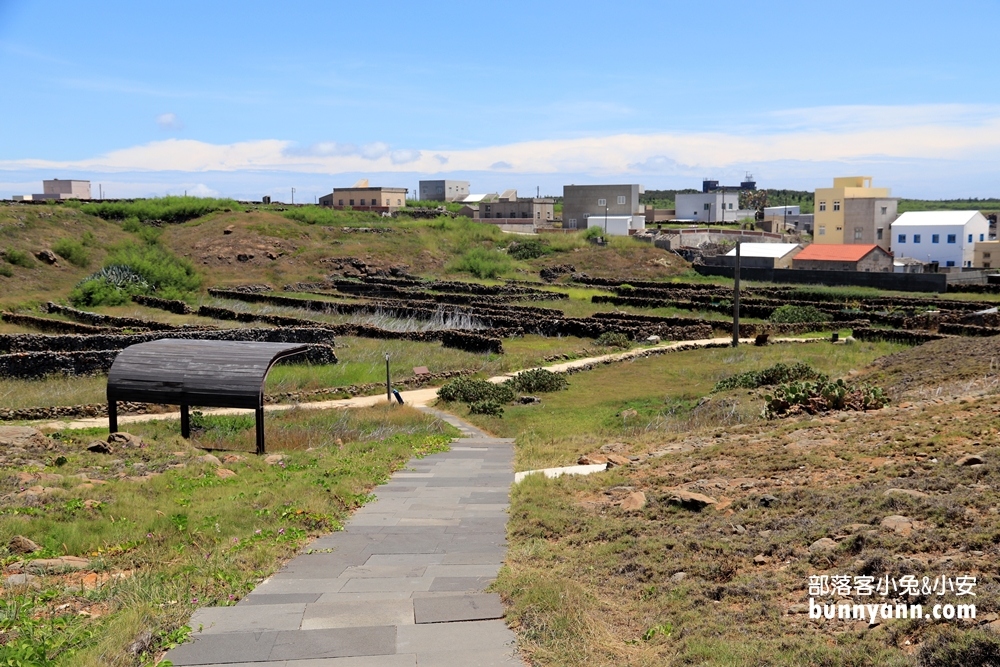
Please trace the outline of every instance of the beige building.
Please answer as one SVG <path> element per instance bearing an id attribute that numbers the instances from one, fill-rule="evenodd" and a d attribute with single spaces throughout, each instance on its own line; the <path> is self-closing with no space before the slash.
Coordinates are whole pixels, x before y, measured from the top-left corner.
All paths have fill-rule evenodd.
<path id="1" fill-rule="evenodd" d="M 74 199 L 92 199 L 90 180 L 73 180 L 53 179 L 51 180 L 43 180 L 43 193 L 37 194 L 14 196 L 15 201 L 61 200 Z"/>
<path id="2" fill-rule="evenodd" d="M 319 201 L 319 205 L 338 209 L 351 208 L 363 210 L 380 209 L 385 209 L 391 212 L 405 206 L 407 192 L 407 188 L 377 187 L 369 187 L 367 180 L 363 179 L 350 188 L 335 188 L 331 194 L 322 196 Z"/>
<path id="3" fill-rule="evenodd" d="M 530 219 L 537 224 L 551 222 L 554 218 L 554 200 L 549 198 L 518 198 L 516 190 L 508 190 L 492 201 L 483 200 L 479 205 L 478 218 L 482 220 L 489 219 Z"/>
<path id="4" fill-rule="evenodd" d="M 973 267 L 978 268 L 1000 268 L 1000 240 L 990 241 L 976 242 L 974 246 L 974 252 Z"/>
<path id="5" fill-rule="evenodd" d="M 890 226 L 897 216 L 898 199 L 891 197 L 889 188 L 872 188 L 872 177 L 868 176 L 836 177 L 832 188 L 817 188 L 814 197 L 814 242 L 822 244 L 846 244 L 877 245 L 887 251 L 890 246 Z"/>
<path id="6" fill-rule="evenodd" d="M 582 229 L 591 226 L 603 226 L 605 218 L 613 216 L 631 216 L 633 221 L 630 225 L 631 230 L 644 228 L 646 217 L 645 206 L 640 203 L 640 196 L 645 190 L 640 184 L 613 184 L 608 185 L 567 185 L 563 187 L 563 227 L 570 229 Z"/>

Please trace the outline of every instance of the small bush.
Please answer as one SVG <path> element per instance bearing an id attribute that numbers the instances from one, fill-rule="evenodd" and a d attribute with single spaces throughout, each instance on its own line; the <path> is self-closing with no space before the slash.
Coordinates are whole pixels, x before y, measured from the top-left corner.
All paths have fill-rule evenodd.
<path id="1" fill-rule="evenodd" d="M 802 306 L 787 304 L 775 309 L 769 317 L 769 321 L 777 323 L 803 323 L 822 322 L 829 321 L 830 317 L 813 306 Z"/>
<path id="2" fill-rule="evenodd" d="M 177 257 L 158 244 L 127 242 L 113 248 L 103 269 L 80 282 L 70 293 L 70 301 L 76 305 L 88 306 L 121 304 L 130 300 L 132 295 L 153 293 L 161 298 L 180 299 L 200 286 L 201 280 L 189 261 Z"/>
<path id="3" fill-rule="evenodd" d="M 502 417 L 504 410 L 500 403 L 492 400 L 486 400 L 482 401 L 477 401 L 469 404 L 469 409 L 472 414 L 478 414 Z"/>
<path id="4" fill-rule="evenodd" d="M 465 271 L 481 279 L 491 279 L 499 277 L 513 270 L 513 263 L 511 258 L 507 255 L 494 250 L 490 250 L 480 247 L 474 247 L 448 265 L 450 271 Z"/>
<path id="5" fill-rule="evenodd" d="M 507 248 L 508 255 L 517 260 L 525 260 L 534 259 L 553 252 L 552 248 L 546 243 L 539 239 L 529 239 L 522 241 L 513 241 Z"/>
<path id="6" fill-rule="evenodd" d="M 30 268 L 34 267 L 35 263 L 31 256 L 26 252 L 10 248 L 8 248 L 4 253 L 4 259 L 10 264 L 26 268 Z"/>
<path id="7" fill-rule="evenodd" d="M 866 410 L 882 408 L 890 402 L 882 388 L 865 383 L 856 387 L 849 386 L 842 378 L 832 382 L 826 378 L 813 381 L 791 382 L 777 386 L 773 395 L 765 395 L 765 417 L 772 418 L 802 413 L 815 414 L 835 410 Z"/>
<path id="8" fill-rule="evenodd" d="M 55 253 L 75 266 L 83 268 L 89 264 L 89 254 L 82 242 L 67 238 L 63 238 L 56 242 L 52 248 Z"/>
<path id="9" fill-rule="evenodd" d="M 241 205 L 231 199 L 224 199 L 172 196 L 167 197 L 117 202 L 96 202 L 77 205 L 83 212 L 108 220 L 125 220 L 133 218 L 142 222 L 179 223 L 198 218 L 216 211 L 243 210 Z"/>
<path id="10" fill-rule="evenodd" d="M 817 379 L 825 379 L 826 376 L 820 373 L 807 364 L 799 362 L 790 366 L 783 363 L 778 363 L 768 368 L 757 371 L 748 371 L 725 378 L 717 383 L 712 391 L 716 392 L 738 388 L 746 388 L 750 389 L 793 381 Z"/>
<path id="11" fill-rule="evenodd" d="M 601 346 L 621 348 L 624 349 L 631 347 L 631 341 L 626 334 L 619 332 L 604 332 L 596 340 L 596 344 Z"/>
<path id="12" fill-rule="evenodd" d="M 485 401 L 494 401 L 502 404 L 512 401 L 515 397 L 515 391 L 509 383 L 497 384 L 489 382 L 485 380 L 468 378 L 458 378 L 443 385 L 438 393 L 438 397 L 447 402 L 465 402 L 470 404 Z"/>
<path id="13" fill-rule="evenodd" d="M 596 226 L 590 227 L 583 231 L 582 236 L 584 239 L 588 239 L 597 238 L 603 236 L 604 232 L 603 228 Z"/>
<path id="14" fill-rule="evenodd" d="M 13 277 L 14 273 L 12 269 L 8 266 L 4 264 L 0 264 L 0 276 L 9 277 Z"/>
<path id="15" fill-rule="evenodd" d="M 568 381 L 564 375 L 555 373 L 539 368 L 521 372 L 512 379 L 508 381 L 517 392 L 528 393 L 550 392 L 568 388 Z"/>

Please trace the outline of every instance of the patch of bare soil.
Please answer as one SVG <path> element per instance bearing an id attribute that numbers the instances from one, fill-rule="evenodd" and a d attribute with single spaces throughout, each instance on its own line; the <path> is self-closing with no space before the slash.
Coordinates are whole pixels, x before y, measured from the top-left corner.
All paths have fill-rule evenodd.
<path id="1" fill-rule="evenodd" d="M 996 386 L 1000 368 L 1000 336 L 981 338 L 960 337 L 934 341 L 887 356 L 874 362 L 859 378 L 880 385 L 895 401 L 938 395 L 957 395 L 990 389 Z"/>

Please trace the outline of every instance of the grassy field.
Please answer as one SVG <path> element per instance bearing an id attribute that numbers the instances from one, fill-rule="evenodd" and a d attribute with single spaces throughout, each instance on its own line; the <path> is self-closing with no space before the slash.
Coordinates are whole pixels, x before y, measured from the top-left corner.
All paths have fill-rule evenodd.
<path id="1" fill-rule="evenodd" d="M 42 547 L 27 560 L 50 558 L 75 555 L 90 561 L 81 571 L 38 575 L 36 590 L 5 587 L 0 595 L 0 664 L 17 666 L 40 665 L 94 666 L 150 664 L 160 650 L 186 637 L 183 625 L 196 606 L 234 604 L 314 535 L 337 530 L 352 509 L 370 500 L 370 490 L 413 455 L 442 449 L 455 429 L 410 408 L 398 406 L 346 411 L 295 411 L 268 415 L 266 430 L 269 451 L 284 455 L 275 463 L 247 454 L 253 448 L 253 419 L 241 417 L 194 418 L 194 441 L 181 440 L 176 422 L 151 422 L 129 426 L 143 445 L 117 445 L 112 455 L 90 453 L 80 446 L 108 432 L 61 432 L 39 446 L 48 465 L 40 471 L 24 459 L 12 466 L 8 456 L 0 535 L 0 543 L 7 545 L 14 535 L 23 535 Z M 207 460 L 191 444 L 234 452 L 217 452 L 221 462 Z M 38 494 L 17 493 L 34 484 L 46 487 Z M 3 549 L 4 566 L 22 558 Z"/>
<path id="2" fill-rule="evenodd" d="M 939 341 L 927 349 L 816 344 L 680 353 L 633 365 L 615 365 L 570 377 L 569 390 L 544 395 L 541 406 L 509 407 L 502 420 L 471 415 L 469 419 L 500 434 L 518 434 L 518 468 L 564 464 L 605 444 L 623 454 L 659 453 L 634 464 L 587 477 L 529 478 L 513 489 L 508 561 L 495 587 L 510 605 L 509 619 L 523 648 L 538 665 L 713 665 L 948 666 L 998 664 L 1000 638 L 985 626 L 1000 608 L 996 550 L 1000 480 L 996 372 L 990 361 L 1000 350 L 996 341 L 987 338 L 970 347 L 966 341 Z M 812 620 L 804 612 L 810 575 L 889 576 L 977 576 L 977 621 L 936 622 L 914 619 L 890 621 Z M 881 411 L 770 421 L 759 418 L 759 392 L 743 390 L 715 394 L 699 405 L 728 367 L 758 368 L 779 360 L 804 360 L 825 371 L 881 381 L 899 400 Z M 679 490 L 707 495 L 715 503 L 699 512 L 672 500 Z M 908 600 L 925 604 L 970 602 L 951 594 Z M 622 499 L 642 491 L 645 506 L 630 511 L 619 507 Z M 959 457 L 972 452 L 984 457 L 985 467 L 955 465 Z M 903 516 L 903 528 L 880 525 L 887 516 Z M 853 604 L 883 601 L 854 596 Z M 883 359 L 870 371 L 864 367 L 876 357 Z"/>
<path id="3" fill-rule="evenodd" d="M 850 346 L 813 343 L 693 350 L 611 365 L 570 376 L 570 389 L 544 395 L 541 405 L 507 406 L 502 418 L 468 414 L 462 405 L 448 406 L 480 426 L 502 437 L 517 437 L 516 468 L 522 470 L 573 464 L 580 455 L 594 451 L 607 442 L 623 442 L 631 452 L 644 451 L 704 426 L 733 425 L 757 420 L 763 406 L 762 392 L 735 391 L 709 395 L 714 385 L 722 378 L 737 372 L 761 369 L 777 363 L 805 362 L 835 378 L 863 368 L 875 359 L 902 348 L 888 343 L 856 343 Z M 635 411 L 634 415 L 622 417 L 623 411 Z"/>

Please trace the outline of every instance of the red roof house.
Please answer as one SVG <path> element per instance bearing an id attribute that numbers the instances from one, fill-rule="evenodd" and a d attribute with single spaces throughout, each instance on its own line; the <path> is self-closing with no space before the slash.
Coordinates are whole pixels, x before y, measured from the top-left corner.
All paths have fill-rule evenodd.
<path id="1" fill-rule="evenodd" d="M 792 259 L 793 269 L 836 271 L 893 272 L 893 255 L 877 245 L 871 244 L 821 244 L 813 243 L 806 247 Z"/>

